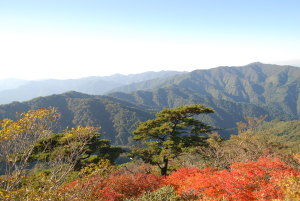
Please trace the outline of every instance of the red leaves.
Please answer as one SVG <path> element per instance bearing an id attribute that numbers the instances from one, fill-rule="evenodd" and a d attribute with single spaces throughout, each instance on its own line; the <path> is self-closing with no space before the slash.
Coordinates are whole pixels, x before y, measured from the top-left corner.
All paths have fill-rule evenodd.
<path id="1" fill-rule="evenodd" d="M 207 168 L 201 169 L 190 167 L 184 167 L 186 168 L 181 168 L 174 172 L 163 180 L 165 184 L 174 186 L 180 193 L 184 192 L 188 189 L 185 189 L 186 181 L 190 178 L 196 177 L 194 176 L 197 175 L 204 173 L 210 173 L 215 171 L 215 169 L 213 168 Z"/>
<path id="2" fill-rule="evenodd" d="M 136 174 L 127 174 L 116 176 L 114 176 L 108 179 L 106 187 L 100 190 L 100 191 L 104 198 L 111 200 L 117 201 L 118 200 L 123 200 L 130 197 L 135 197 L 141 194 L 142 192 L 147 191 L 152 191 L 158 188 L 160 184 L 160 176 L 155 175 L 151 174 L 138 173 Z"/>
<path id="3" fill-rule="evenodd" d="M 73 200 L 79 199 L 86 200 L 95 200 L 118 201 L 124 200 L 127 198 L 137 197 L 146 191 L 153 191 L 164 185 L 174 186 L 178 194 L 184 198 L 194 198 L 200 200 L 221 200 L 223 199 L 235 201 L 262 200 L 284 199 L 284 192 L 282 186 L 283 181 L 292 176 L 300 175 L 299 171 L 293 169 L 277 158 L 271 158 L 265 157 L 258 160 L 245 163 L 232 163 L 230 170 L 217 170 L 213 168 L 205 168 L 201 169 L 189 167 L 179 169 L 163 179 L 159 176 L 151 174 L 139 173 L 125 174 L 115 173 L 106 177 L 98 176 L 90 177 L 89 179 L 76 182 L 72 182 L 68 184 L 65 192 L 71 196 Z M 78 197 L 74 197 L 75 192 L 80 192 Z M 81 197 L 85 192 L 88 196 Z"/>
<path id="4" fill-rule="evenodd" d="M 180 195 L 191 194 L 198 196 L 199 199 L 209 198 L 215 200 L 220 200 L 224 198 L 231 200 L 264 200 L 279 199 L 283 197 L 283 193 L 279 186 L 279 181 L 290 175 L 300 175 L 299 171 L 294 170 L 278 159 L 260 158 L 257 162 L 241 163 L 235 163 L 231 165 L 231 171 L 224 170 L 220 171 L 211 168 L 207 168 L 200 170 L 188 168 L 182 168 L 172 174 L 165 179 L 165 184 L 174 186 Z"/>
<path id="5" fill-rule="evenodd" d="M 136 197 L 145 191 L 151 191 L 155 190 L 160 187 L 161 177 L 153 174 L 135 173 L 137 174 L 125 174 L 113 176 L 104 179 L 104 178 L 100 176 L 96 176 L 84 181 L 80 182 L 72 182 L 66 185 L 67 188 L 64 189 L 64 194 L 70 194 L 69 198 L 78 199 L 80 196 L 80 199 L 104 200 L 107 201 L 120 201 L 126 198 Z M 74 197 L 70 197 L 75 195 L 73 194 L 79 192 L 82 194 L 78 194 Z M 82 195 L 87 192 L 89 192 L 88 195 Z"/>

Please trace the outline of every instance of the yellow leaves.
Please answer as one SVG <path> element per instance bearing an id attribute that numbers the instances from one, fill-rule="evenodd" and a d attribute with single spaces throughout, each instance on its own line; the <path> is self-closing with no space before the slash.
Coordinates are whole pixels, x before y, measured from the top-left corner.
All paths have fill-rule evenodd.
<path id="1" fill-rule="evenodd" d="M 5 163 L 7 167 L 5 170 L 5 174 L 6 178 L 2 183 L 3 188 L 10 191 L 18 188 L 23 178 L 22 177 L 25 173 L 24 169 L 27 167 L 28 163 L 29 157 L 34 147 L 34 145 L 38 139 L 50 133 L 52 128 L 52 123 L 58 119 L 60 115 L 55 108 L 42 108 L 41 109 L 28 111 L 28 112 L 19 114 L 20 118 L 14 121 L 10 119 L 4 119 L 0 121 L 0 146 L 1 150 L 0 155 L 1 162 Z"/>
<path id="2" fill-rule="evenodd" d="M 98 134 L 97 132 L 100 128 L 99 127 L 85 126 L 79 126 L 75 128 L 73 128 L 70 130 L 66 130 L 63 138 L 62 139 L 64 142 L 65 140 L 80 139 L 89 138 L 94 136 Z"/>
<path id="3" fill-rule="evenodd" d="M 236 123 L 237 125 L 238 130 L 239 134 L 240 134 L 246 131 L 255 131 L 259 125 L 261 125 L 267 117 L 267 115 L 262 115 L 259 117 L 244 117 L 244 118 L 246 122 L 238 122 Z"/>
<path id="4" fill-rule="evenodd" d="M 284 193 L 285 198 L 288 200 L 300 200 L 300 176 L 289 176 L 291 177 L 287 177 L 281 182 L 280 186 Z"/>
<path id="5" fill-rule="evenodd" d="M 2 161 L 9 165 L 12 172 L 7 171 L 4 173 L 5 177 L 0 178 L 0 184 L 3 188 L 3 190 L 0 189 L 0 200 L 58 200 L 56 196 L 60 196 L 53 189 L 62 182 L 64 177 L 73 169 L 79 159 L 86 151 L 86 145 L 101 134 L 98 133 L 99 128 L 88 126 L 90 127 L 85 127 L 79 126 L 65 131 L 62 138 L 64 144 L 63 149 L 57 151 L 60 152 L 55 160 L 51 159 L 55 166 L 51 170 L 51 180 L 46 176 L 42 174 L 38 176 L 38 183 L 34 182 L 33 185 L 26 185 L 31 183 L 26 180 L 31 178 L 26 170 L 29 164 L 30 156 L 34 148 L 36 143 L 40 140 L 49 138 L 47 136 L 52 133 L 52 126 L 58 119 L 60 115 L 56 109 L 52 108 L 43 108 L 36 110 L 29 110 L 28 112 L 19 114 L 19 119 L 15 120 L 7 119 L 0 120 L 0 146 L 1 150 L 0 155 Z M 104 172 L 104 169 L 100 169 L 96 167 L 90 167 L 90 171 Z M 36 184 L 42 187 L 40 188 L 35 188 Z M 103 167 L 108 165 L 105 166 L 106 162 L 103 162 Z"/>
<path id="6" fill-rule="evenodd" d="M 80 170 L 79 177 L 83 178 L 85 177 L 89 177 L 97 175 L 102 175 L 102 176 L 109 173 L 115 169 L 115 167 L 111 165 L 110 161 L 106 159 L 101 159 L 97 164 L 93 163 L 92 163 L 85 167 Z"/>
<path id="7" fill-rule="evenodd" d="M 51 124 L 53 122 L 57 121 L 60 116 L 59 112 L 54 108 L 41 108 L 37 110 L 29 110 L 28 112 L 20 114 L 20 119 L 14 121 L 10 119 L 4 119 L 0 121 L 0 141 L 13 140 L 17 138 L 19 136 L 27 133 L 42 134 L 46 133 L 46 131 Z"/>
<path id="8" fill-rule="evenodd" d="M 42 189 L 37 189 L 31 188 L 23 187 L 19 189 L 14 191 L 6 191 L 1 194 L 0 192 L 0 200 L 6 201 L 19 200 L 42 201 L 49 200 L 65 200 L 63 196 L 62 198 L 56 191 L 52 190 L 48 190 L 46 191 Z"/>
<path id="9" fill-rule="evenodd" d="M 68 132 L 70 133 L 65 133 L 64 138 L 69 138 L 73 136 L 73 133 Z"/>
<path id="10" fill-rule="evenodd" d="M 297 154 L 293 154 L 293 158 L 298 162 L 300 163 L 300 153 L 295 153 Z"/>
<path id="11" fill-rule="evenodd" d="M 4 119 L 0 121 L 0 128 L 1 126 L 0 135 L 0 141 L 6 140 L 10 138 L 11 136 L 11 131 L 12 127 L 11 129 L 12 126 L 11 126 L 13 123 L 13 121 L 9 119 Z"/>
<path id="12" fill-rule="evenodd" d="M 47 118 L 52 121 L 58 120 L 56 119 L 60 117 L 60 115 L 56 108 L 51 107 L 49 108 L 41 108 L 37 110 L 29 110 L 29 111 L 25 113 L 21 113 L 20 116 L 23 120 L 34 119 L 42 119 Z"/>

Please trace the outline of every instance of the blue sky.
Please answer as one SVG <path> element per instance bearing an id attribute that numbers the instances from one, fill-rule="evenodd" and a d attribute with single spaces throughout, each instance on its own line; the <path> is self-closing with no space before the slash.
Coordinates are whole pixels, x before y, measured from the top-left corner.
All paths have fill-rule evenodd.
<path id="1" fill-rule="evenodd" d="M 61 78 L 59 79 L 109 75 L 117 73 L 127 74 L 148 71 L 170 70 L 189 71 L 196 69 L 209 68 L 226 65 L 243 65 L 257 61 L 269 63 L 300 65 L 299 53 L 300 49 L 300 0 L 211 0 L 105 0 L 30 0 L 0 0 L 0 65 L 2 70 L 0 78 L 14 77 L 28 79 Z"/>

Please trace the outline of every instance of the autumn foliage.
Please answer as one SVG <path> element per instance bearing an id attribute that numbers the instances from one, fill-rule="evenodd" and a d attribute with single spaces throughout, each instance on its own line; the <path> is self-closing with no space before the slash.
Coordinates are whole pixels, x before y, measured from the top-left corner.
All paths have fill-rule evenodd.
<path id="1" fill-rule="evenodd" d="M 116 176 L 112 177 L 107 180 L 107 184 L 100 192 L 104 198 L 108 199 L 109 200 L 124 200 L 124 198 L 133 197 L 140 195 L 142 192 L 147 191 L 152 191 L 156 189 L 159 187 L 160 181 L 160 177 L 156 175 L 150 174 L 136 173 L 138 174 L 128 174 Z"/>
<path id="2" fill-rule="evenodd" d="M 62 195 L 71 199 L 77 199 L 79 198 L 83 200 L 94 200 L 117 201 L 121 201 L 127 198 L 137 197 L 141 194 L 146 191 L 151 191 L 155 190 L 160 187 L 161 177 L 157 175 L 151 174 L 139 173 L 134 174 L 129 174 L 113 175 L 106 177 L 100 175 L 91 177 L 88 180 L 76 181 L 69 183 L 63 188 Z"/>
<path id="3" fill-rule="evenodd" d="M 283 189 L 280 187 L 283 180 L 288 176 L 295 176 L 300 174 L 300 172 L 293 169 L 288 166 L 279 159 L 277 158 L 272 159 L 267 157 L 259 158 L 259 160 L 246 163 L 233 163 L 229 170 L 223 170 L 219 171 L 212 168 L 205 168 L 201 170 L 198 170 L 194 168 L 182 168 L 174 172 L 164 180 L 164 184 L 174 186 L 179 194 L 183 196 L 192 195 L 200 200 L 220 200 L 224 199 L 245 201 L 250 200 L 263 200 L 282 199 L 284 195 Z"/>
<path id="4" fill-rule="evenodd" d="M 169 201 L 192 200 L 228 201 L 269 200 L 300 200 L 300 160 L 299 153 L 289 154 L 277 151 L 284 146 L 279 146 L 271 140 L 273 136 L 256 136 L 254 126 L 248 128 L 246 124 L 240 124 L 243 132 L 227 141 L 221 139 L 215 135 L 211 135 L 201 149 L 194 149 L 199 155 L 200 161 L 190 164 L 200 166 L 205 168 L 187 167 L 174 159 L 190 146 L 185 146 L 184 143 L 195 138 L 184 139 L 180 138 L 163 141 L 164 151 L 161 150 L 161 146 L 148 147 L 143 153 L 151 155 L 151 160 L 138 161 L 134 160 L 126 164 L 114 165 L 104 156 L 109 154 L 110 145 L 108 141 L 101 141 L 96 127 L 77 127 L 59 134 L 53 134 L 52 128 L 59 116 L 57 109 L 41 109 L 20 114 L 20 119 L 15 121 L 7 119 L 0 121 L 0 164 L 5 165 L 4 171 L 0 177 L 0 200 L 8 201 L 15 200 L 60 200 L 137 201 Z M 171 169 L 181 166 L 182 167 L 167 175 Z M 261 119 L 250 121 L 251 125 Z M 163 176 L 157 175 L 160 169 Z M 144 135 L 148 136 L 146 132 L 140 132 Z M 185 149 L 176 150 L 180 146 Z M 33 161 L 37 165 L 32 168 Z M 103 150 L 100 145 L 105 145 Z M 188 159 L 183 155 L 183 160 Z M 152 134 L 156 133 L 155 129 Z M 275 147 L 279 149 L 271 149 Z"/>
<path id="5" fill-rule="evenodd" d="M 163 186 L 170 186 L 174 187 L 178 195 L 184 200 L 192 199 L 199 200 L 230 200 L 234 201 L 263 200 L 274 200 L 272 199 L 283 200 L 286 198 L 297 198 L 296 190 L 288 187 L 293 184 L 293 188 L 299 188 L 299 183 L 297 183 L 299 178 L 300 172 L 288 166 L 278 158 L 262 157 L 257 161 L 252 161 L 245 163 L 233 163 L 229 169 L 219 170 L 209 167 L 201 169 L 190 167 L 181 168 L 175 171 L 167 177 L 151 174 L 139 173 L 123 174 L 125 173 L 114 172 L 106 176 L 96 175 L 90 178 L 76 181 L 66 184 L 63 190 L 62 194 L 72 196 L 68 198 L 83 200 L 95 200 L 118 201 L 125 200 L 129 198 L 136 198 L 140 196 L 145 192 L 155 191 Z M 84 193 L 89 196 L 83 197 Z"/>

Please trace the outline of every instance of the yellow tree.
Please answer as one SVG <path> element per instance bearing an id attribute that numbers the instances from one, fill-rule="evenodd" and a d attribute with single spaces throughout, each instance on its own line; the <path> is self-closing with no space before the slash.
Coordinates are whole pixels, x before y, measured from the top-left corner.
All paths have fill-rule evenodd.
<path id="1" fill-rule="evenodd" d="M 50 178 L 49 179 L 52 184 L 51 189 L 57 187 L 63 183 L 65 177 L 74 169 L 76 165 L 83 155 L 87 152 L 89 148 L 87 145 L 91 143 L 92 139 L 99 136 L 98 129 L 100 128 L 88 126 L 85 127 L 79 126 L 70 130 L 66 130 L 63 137 L 62 136 L 61 141 L 64 146 L 54 151 L 55 152 L 53 158 L 48 162 L 48 166 L 51 170 Z"/>
<path id="2" fill-rule="evenodd" d="M 2 167 L 3 172 L 2 181 L 2 187 L 6 190 L 11 190 L 19 186 L 21 180 L 29 164 L 29 158 L 33 150 L 34 146 L 37 141 L 43 137 L 52 133 L 53 127 L 55 123 L 56 123 L 60 116 L 59 112 L 54 108 L 42 108 L 37 110 L 31 110 L 25 113 L 21 113 L 19 119 L 15 121 L 8 119 L 4 119 L 0 121 L 0 160 Z"/>
<path id="3" fill-rule="evenodd" d="M 67 130 L 62 133 L 52 133 L 60 116 L 59 112 L 53 108 L 42 108 L 37 110 L 31 110 L 25 113 L 21 113 L 18 120 L 4 119 L 0 121 L 0 200 L 20 200 L 24 199 L 29 200 L 44 200 L 56 195 L 55 190 L 64 182 L 66 177 L 74 170 L 81 160 L 88 159 L 99 159 L 96 157 L 89 157 L 90 155 L 97 154 L 102 157 L 113 155 L 121 153 L 121 149 L 111 147 L 108 141 L 99 139 L 100 135 L 99 128 L 90 126 L 85 127 L 81 126 Z"/>

